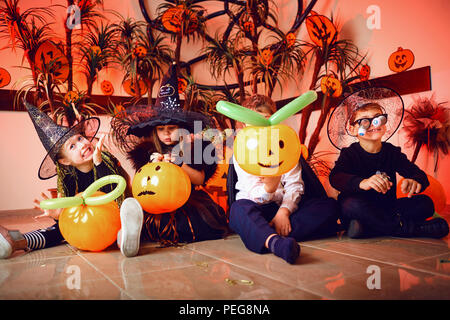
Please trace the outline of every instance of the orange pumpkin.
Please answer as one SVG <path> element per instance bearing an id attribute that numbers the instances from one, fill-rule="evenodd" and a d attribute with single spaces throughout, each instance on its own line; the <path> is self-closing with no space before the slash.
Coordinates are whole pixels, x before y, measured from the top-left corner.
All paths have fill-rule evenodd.
<path id="1" fill-rule="evenodd" d="M 177 6 L 170 8 L 164 12 L 161 18 L 162 24 L 166 30 L 176 33 L 182 32 L 182 27 L 183 25 L 187 28 L 184 30 L 184 34 L 188 34 L 192 33 L 197 29 L 198 25 L 198 18 L 195 12 L 186 8 L 182 5 L 177 5 Z"/>
<path id="2" fill-rule="evenodd" d="M 139 169 L 133 179 L 132 186 L 133 197 L 136 198 L 146 212 L 156 214 L 160 214 L 173 211 L 179 208 L 185 204 L 189 198 L 191 191 L 191 182 L 189 176 L 178 166 L 174 164 L 166 162 L 157 162 L 153 163 L 148 163 Z"/>
<path id="3" fill-rule="evenodd" d="M 342 87 L 341 83 L 339 80 L 332 76 L 326 76 L 322 78 L 321 83 L 321 89 L 324 94 L 335 97 L 339 97 L 342 93 L 343 88 Z"/>
<path id="4" fill-rule="evenodd" d="M 421 194 L 429 196 L 432 200 L 434 204 L 436 213 L 440 213 L 444 211 L 446 207 L 446 196 L 445 191 L 443 187 L 438 180 L 431 176 L 427 174 L 428 179 L 430 184 Z M 397 198 L 407 197 L 407 194 L 404 194 L 401 190 L 401 185 L 404 179 L 405 178 L 401 178 L 398 182 L 397 187 Z"/>
<path id="5" fill-rule="evenodd" d="M 121 227 L 119 207 L 116 202 L 113 201 L 103 205 L 93 206 L 82 205 L 73 207 L 65 208 L 62 212 L 59 218 L 59 226 L 61 233 L 66 241 L 71 245 L 82 250 L 95 251 L 102 251 L 116 241 L 117 237 L 117 233 Z M 103 192 L 97 191 L 92 196 L 104 195 Z M 76 197 L 80 197 L 83 193 L 79 193 Z"/>
<path id="6" fill-rule="evenodd" d="M 114 92 L 114 88 L 111 82 L 107 80 L 103 80 L 101 84 L 101 89 L 104 95 L 109 96 L 111 96 Z"/>
<path id="7" fill-rule="evenodd" d="M 2 88 L 6 86 L 10 83 L 11 79 L 11 77 L 9 73 L 6 69 L 2 68 L 0 68 L 0 88 Z"/>
<path id="8" fill-rule="evenodd" d="M 366 81 L 368 80 L 370 76 L 370 72 L 371 70 L 370 66 L 366 64 L 361 67 L 360 73 L 360 77 L 361 81 Z"/>
<path id="9" fill-rule="evenodd" d="M 132 96 L 136 96 L 135 85 L 134 81 L 130 80 L 132 79 L 128 79 L 124 81 L 122 85 L 126 93 Z M 140 80 L 138 81 L 140 90 L 140 94 L 143 95 L 147 92 L 147 87 L 146 83 L 142 80 Z"/>
<path id="10" fill-rule="evenodd" d="M 337 30 L 332 21 L 323 15 L 319 15 L 315 13 L 306 18 L 306 25 L 308 33 L 311 39 L 316 45 L 324 47 L 325 45 L 329 45 L 332 42 L 336 40 L 337 36 Z"/>
<path id="11" fill-rule="evenodd" d="M 186 79 L 182 78 L 178 78 L 178 89 L 179 93 L 184 93 L 187 87 L 188 83 Z"/>
<path id="12" fill-rule="evenodd" d="M 267 66 L 270 65 L 273 60 L 273 51 L 269 48 L 265 48 L 267 49 L 263 49 L 260 55 L 260 61 L 262 64 Z"/>
<path id="13" fill-rule="evenodd" d="M 395 52 L 391 54 L 388 60 L 389 69 L 395 72 L 401 72 L 411 68 L 414 62 L 414 55 L 411 50 L 399 47 Z"/>
<path id="14" fill-rule="evenodd" d="M 133 56 L 135 57 L 142 58 L 146 56 L 147 54 L 147 50 L 145 46 L 139 45 L 140 46 L 136 46 L 133 50 Z"/>
<path id="15" fill-rule="evenodd" d="M 42 71 L 48 69 L 48 65 L 52 62 L 53 64 L 50 72 L 54 75 L 55 79 L 57 79 L 63 82 L 67 79 L 69 72 L 69 63 L 66 57 L 60 49 L 54 44 L 50 41 L 46 41 L 40 45 L 36 52 L 35 57 L 35 65 L 37 69 Z"/>

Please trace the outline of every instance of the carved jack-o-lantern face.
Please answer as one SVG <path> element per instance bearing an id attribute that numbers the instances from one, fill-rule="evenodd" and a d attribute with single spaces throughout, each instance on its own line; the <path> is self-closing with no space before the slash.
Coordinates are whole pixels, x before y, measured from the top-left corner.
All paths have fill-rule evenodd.
<path id="1" fill-rule="evenodd" d="M 69 74 L 69 64 L 68 60 L 61 50 L 53 43 L 50 41 L 46 41 L 40 45 L 36 52 L 35 57 L 35 63 L 36 69 L 42 71 L 46 70 L 53 74 L 54 78 L 63 82 L 66 81 Z"/>
<path id="2" fill-rule="evenodd" d="M 191 182 L 187 174 L 178 166 L 174 164 L 166 162 L 157 162 L 155 163 L 148 163 L 139 169 L 133 179 L 132 188 L 133 197 L 136 198 L 144 210 L 150 213 L 159 214 L 173 211 L 184 205 L 190 196 L 191 188 Z"/>
<path id="3" fill-rule="evenodd" d="M 147 49 L 143 46 L 139 46 L 135 47 L 133 51 L 133 55 L 136 57 L 142 58 L 146 56 L 147 52 Z"/>
<path id="4" fill-rule="evenodd" d="M 107 80 L 103 80 L 101 84 L 101 89 L 104 95 L 109 96 L 111 96 L 114 92 L 114 88 L 111 82 Z"/>
<path id="5" fill-rule="evenodd" d="M 253 175 L 260 176 L 279 176 L 291 170 L 297 163 L 300 156 L 301 149 L 299 140 L 297 135 L 293 129 L 285 125 L 280 124 L 276 125 L 263 127 L 257 126 L 249 126 L 239 131 L 234 144 L 234 153 L 237 161 L 243 170 Z"/>
<path id="6" fill-rule="evenodd" d="M 342 94 L 342 86 L 340 81 L 332 76 L 326 76 L 322 78 L 321 83 L 321 89 L 323 93 L 329 95 L 329 96 L 338 97 Z"/>
<path id="7" fill-rule="evenodd" d="M 371 70 L 370 66 L 366 64 L 361 67 L 360 73 L 360 77 L 361 81 L 366 81 L 368 80 L 370 76 L 370 72 Z"/>
<path id="8" fill-rule="evenodd" d="M 265 65 L 270 65 L 273 59 L 273 51 L 269 48 L 265 48 L 267 49 L 263 49 L 260 56 L 260 62 Z"/>
<path id="9" fill-rule="evenodd" d="M 290 47 L 294 45 L 296 40 L 296 36 L 295 34 L 291 32 L 286 35 L 286 38 L 287 46 Z"/>
<path id="10" fill-rule="evenodd" d="M 411 50 L 399 47 L 397 51 L 391 54 L 389 58 L 388 63 L 390 69 L 395 72 L 400 72 L 404 71 L 408 69 L 413 65 L 414 61 L 414 55 Z"/>
<path id="11" fill-rule="evenodd" d="M 136 96 L 137 94 L 134 81 L 130 80 L 132 79 L 128 79 L 123 82 L 123 87 L 126 93 L 132 96 Z M 146 83 L 142 80 L 139 80 L 138 82 L 139 84 L 140 94 L 143 95 L 147 92 L 147 87 Z"/>
<path id="12" fill-rule="evenodd" d="M 170 8 L 163 13 L 161 20 L 163 25 L 166 30 L 176 33 L 182 32 L 182 26 L 185 26 L 184 34 L 189 34 L 193 32 L 197 29 L 198 25 L 198 18 L 195 12 L 191 10 L 184 8 L 182 4 L 174 7 Z"/>
<path id="13" fill-rule="evenodd" d="M 336 40 L 337 36 L 337 32 L 336 28 L 330 19 L 322 15 L 318 15 L 314 13 L 310 15 L 310 16 L 306 18 L 306 25 L 308 33 L 311 39 L 316 45 L 321 46 L 329 45 L 331 42 Z"/>
<path id="14" fill-rule="evenodd" d="M 11 81 L 11 77 L 9 73 L 6 69 L 2 68 L 0 68 L 0 88 L 7 86 L 10 82 Z"/>

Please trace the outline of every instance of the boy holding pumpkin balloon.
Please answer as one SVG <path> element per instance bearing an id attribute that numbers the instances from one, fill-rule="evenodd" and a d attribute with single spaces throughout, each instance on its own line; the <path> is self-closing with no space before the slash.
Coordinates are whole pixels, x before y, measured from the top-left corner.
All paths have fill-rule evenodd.
<path id="1" fill-rule="evenodd" d="M 49 116 L 33 106 L 25 102 L 26 107 L 40 139 L 47 151 L 47 154 L 40 167 L 38 174 L 40 179 L 49 179 L 57 174 L 57 187 L 59 197 L 71 197 L 84 190 L 93 182 L 102 177 L 115 174 L 121 175 L 128 181 L 128 174 L 123 170 L 115 157 L 107 151 L 102 151 L 105 135 L 101 137 L 95 146 L 91 142 L 98 130 L 101 121 L 95 117 L 83 120 L 70 128 L 60 126 L 54 123 Z M 57 220 L 63 209 L 51 209 L 36 217 L 52 217 L 57 223 L 45 229 L 40 229 L 23 234 L 16 230 L 8 230 L 0 225 L 0 258 L 9 258 L 15 250 L 33 250 L 46 248 L 61 244 L 63 240 Z M 122 251 L 127 250 L 135 251 L 130 238 L 120 239 L 132 233 L 136 229 L 135 224 L 142 224 L 142 212 L 122 209 L 121 214 L 122 229 L 119 233 L 119 239 L 124 245 Z M 129 187 L 116 201 L 120 206 L 126 196 L 130 194 Z M 100 190 L 106 193 L 112 191 L 112 186 L 105 186 Z M 49 198 L 42 193 L 44 200 Z M 41 203 L 35 199 L 36 204 Z"/>
<path id="2" fill-rule="evenodd" d="M 297 134 L 289 127 L 278 124 L 285 118 L 297 112 L 296 103 L 304 107 L 316 99 L 315 92 L 309 92 L 277 111 L 275 104 L 269 97 L 257 94 L 249 97 L 243 102 L 243 107 L 233 104 L 220 102 L 217 106 L 218 111 L 236 120 L 249 124 L 238 134 L 234 143 L 233 165 L 229 171 L 227 184 L 230 190 L 234 189 L 235 195 L 229 193 L 231 199 L 230 216 L 230 227 L 238 233 L 248 249 L 257 253 L 271 252 L 291 264 L 295 263 L 300 253 L 298 241 L 335 235 L 338 230 L 337 222 L 338 208 L 336 201 L 328 197 L 320 182 L 306 162 L 295 150 L 301 152 Z M 263 126 L 259 126 L 255 123 L 249 123 L 252 117 L 259 117 Z M 270 121 L 279 118 L 274 125 L 264 125 L 264 118 Z M 256 156 L 256 161 L 247 161 L 244 156 Z M 258 131 L 263 133 L 259 136 L 253 136 L 250 131 Z M 239 135 L 250 129 L 248 138 Z M 277 116 L 286 111 L 285 116 Z M 276 172 L 270 172 L 273 166 Z"/>
<path id="3" fill-rule="evenodd" d="M 329 139 L 341 152 L 329 176 L 330 184 L 340 192 L 338 199 L 342 209 L 341 221 L 346 228 L 349 238 L 359 238 L 373 236 L 390 235 L 406 237 L 422 237 L 441 238 L 447 235 L 449 231 L 448 223 L 442 218 L 427 219 L 434 215 L 433 201 L 427 195 L 419 195 L 429 184 L 426 174 L 403 154 L 400 149 L 385 141 L 395 133 L 401 122 L 403 114 L 403 101 L 398 93 L 388 88 L 367 88 L 351 94 L 333 111 L 328 124 Z M 398 186 L 407 197 L 397 199 L 396 190 L 396 176 L 397 172 L 406 179 Z"/>

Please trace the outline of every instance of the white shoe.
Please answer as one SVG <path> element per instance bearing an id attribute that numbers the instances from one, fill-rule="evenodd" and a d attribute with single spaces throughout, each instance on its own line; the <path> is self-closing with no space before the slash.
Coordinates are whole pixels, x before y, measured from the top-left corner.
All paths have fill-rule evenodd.
<path id="1" fill-rule="evenodd" d="M 138 201 L 134 198 L 129 197 L 125 199 L 122 204 L 120 209 L 121 229 L 118 233 L 117 242 L 123 255 L 127 257 L 131 257 L 136 256 L 139 250 L 140 240 L 140 236 L 142 228 L 143 222 L 143 211 L 141 206 Z"/>
<path id="2" fill-rule="evenodd" d="M 9 230 L 1 226 L 0 227 L 0 259 L 4 259 L 8 258 L 12 255 L 15 250 L 25 250 L 27 247 L 27 243 L 23 235 L 17 230 Z"/>

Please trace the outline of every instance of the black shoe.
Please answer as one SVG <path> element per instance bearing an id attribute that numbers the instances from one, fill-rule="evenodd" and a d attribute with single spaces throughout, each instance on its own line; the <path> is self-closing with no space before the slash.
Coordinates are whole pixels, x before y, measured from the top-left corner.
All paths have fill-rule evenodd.
<path id="1" fill-rule="evenodd" d="M 449 232 L 449 226 L 446 220 L 442 218 L 436 218 L 429 220 L 415 226 L 414 232 L 414 236 L 419 237 L 425 237 L 434 238 L 438 239 L 446 236 Z"/>
<path id="2" fill-rule="evenodd" d="M 363 235 L 363 228 L 361 222 L 358 220 L 355 219 L 351 220 L 348 227 L 347 234 L 350 238 L 356 238 L 354 239 L 361 238 Z"/>

